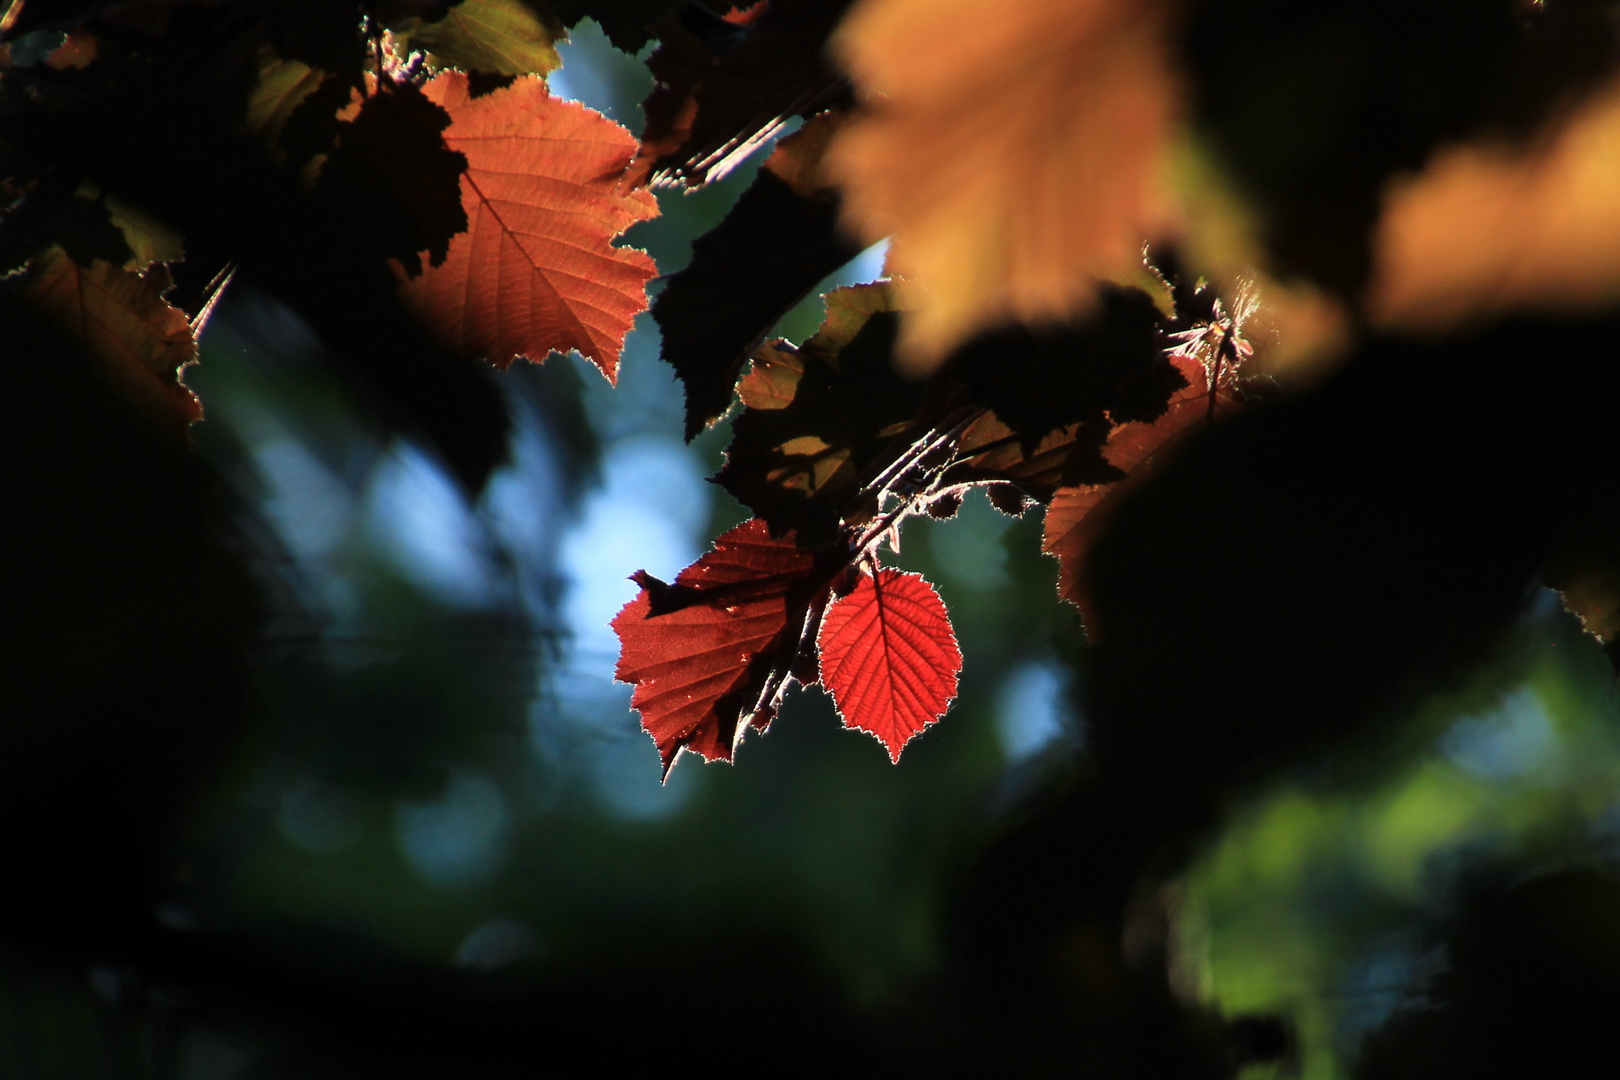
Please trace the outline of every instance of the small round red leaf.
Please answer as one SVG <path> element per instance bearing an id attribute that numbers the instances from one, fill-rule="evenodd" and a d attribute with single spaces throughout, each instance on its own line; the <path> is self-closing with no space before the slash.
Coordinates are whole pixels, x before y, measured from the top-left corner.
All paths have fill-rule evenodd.
<path id="1" fill-rule="evenodd" d="M 892 761 L 897 762 L 904 744 L 942 716 L 956 692 L 961 656 L 946 609 L 932 586 L 921 576 L 884 568 L 874 576 L 863 576 L 853 591 L 830 606 L 818 634 L 822 681 L 831 694 L 846 727 L 872 733 L 887 747 Z"/>

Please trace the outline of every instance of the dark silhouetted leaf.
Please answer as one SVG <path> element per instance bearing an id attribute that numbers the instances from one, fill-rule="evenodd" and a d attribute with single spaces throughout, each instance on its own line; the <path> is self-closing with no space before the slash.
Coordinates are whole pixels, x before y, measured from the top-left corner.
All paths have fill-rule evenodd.
<path id="1" fill-rule="evenodd" d="M 962 493 L 955 491 L 949 491 L 932 500 L 926 505 L 925 509 L 929 516 L 937 520 L 949 520 L 955 517 L 961 507 L 963 499 Z"/>
<path id="2" fill-rule="evenodd" d="M 182 369 L 197 359 L 197 347 L 186 314 L 163 299 L 170 280 L 166 269 L 159 265 L 143 276 L 99 260 L 84 269 L 60 248 L 53 248 L 37 261 L 25 291 L 27 301 L 81 341 L 106 364 L 115 382 L 160 423 L 183 435 L 186 424 L 201 417 L 200 403 L 181 381 Z"/>
<path id="3" fill-rule="evenodd" d="M 421 272 L 420 252 L 427 251 L 431 265 L 440 266 L 447 257 L 452 236 L 466 231 L 470 215 L 461 198 L 462 173 L 467 169 L 467 157 L 447 147 L 442 133 L 452 124 L 448 113 L 413 84 L 382 81 L 363 102 L 355 118 L 339 126 L 337 148 L 321 169 L 315 194 L 344 217 L 363 226 L 366 241 L 379 260 L 396 259 L 413 275 Z"/>
<path id="4" fill-rule="evenodd" d="M 5 216 L 0 226 L 0 273 L 11 272 L 23 266 L 28 260 L 56 244 L 81 266 L 89 266 L 98 260 L 121 266 L 132 259 L 130 246 L 122 231 L 113 222 L 111 213 L 103 200 L 73 190 L 71 184 L 48 181 L 28 193 L 17 207 Z"/>
<path id="5" fill-rule="evenodd" d="M 1098 309 L 1080 323 L 1038 328 L 1015 325 L 979 335 L 951 357 L 952 372 L 971 389 L 974 401 L 993 410 L 1000 419 L 1032 442 L 1056 429 L 1077 422 L 1105 408 L 1115 420 L 1153 418 L 1181 381 L 1162 361 L 1159 325 L 1162 316 L 1152 297 L 1140 290 L 1108 286 L 1102 290 Z"/>
<path id="6" fill-rule="evenodd" d="M 861 575 L 853 591 L 829 606 L 818 635 L 822 681 L 834 700 L 846 727 L 872 733 L 886 748 L 892 761 L 897 762 L 906 743 L 942 717 L 956 693 L 961 657 L 945 606 L 931 585 L 919 575 L 881 568 L 874 576 Z"/>
<path id="7" fill-rule="evenodd" d="M 279 54 L 350 79 L 358 79 L 369 51 L 361 32 L 363 6 L 356 0 L 245 0 L 244 6 L 257 10 L 265 21 L 271 40 Z"/>
<path id="8" fill-rule="evenodd" d="M 659 46 L 647 63 L 658 84 L 644 103 L 645 121 L 641 148 L 625 179 L 631 185 L 674 183 L 696 186 L 720 177 L 778 130 L 790 115 L 809 116 L 846 98 L 848 88 L 822 57 L 825 43 L 849 0 L 774 0 L 739 35 L 719 37 L 705 24 L 716 18 L 704 8 L 690 3 L 658 22 Z"/>
<path id="9" fill-rule="evenodd" d="M 397 32 L 409 24 L 410 20 L 433 21 L 441 17 L 460 0 L 371 0 L 368 8 L 370 16 L 386 29 Z"/>
<path id="10" fill-rule="evenodd" d="M 986 493 L 990 504 L 997 510 L 1007 516 L 1016 518 L 1021 516 L 1030 504 L 1030 498 L 1021 488 L 1011 483 L 992 483 L 987 486 Z"/>
<path id="11" fill-rule="evenodd" d="M 1121 496 L 1141 485 L 1161 466 L 1182 439 L 1243 407 L 1243 399 L 1224 377 L 1212 391 L 1203 363 L 1182 355 L 1173 358 L 1187 385 L 1172 398 L 1163 416 L 1152 422 L 1129 422 L 1112 429 L 1102 450 L 1109 466 L 1119 474 L 1118 480 L 1058 489 L 1047 508 L 1043 534 L 1043 550 L 1059 559 L 1059 595 L 1081 609 L 1088 633 L 1094 640 L 1099 634 L 1090 602 L 1087 561 L 1092 547 L 1108 524 L 1111 512 Z"/>
<path id="12" fill-rule="evenodd" d="M 792 660 L 802 634 L 816 566 L 815 556 L 798 548 L 791 537 L 773 540 L 762 522 L 753 519 L 720 536 L 712 550 L 682 572 L 671 586 L 640 572 L 635 576 L 643 591 L 612 620 L 622 645 L 615 678 L 635 685 L 631 706 L 641 712 L 643 728 L 656 740 L 666 773 L 683 748 L 710 760 L 730 761 L 739 735 L 748 723 L 763 730 L 774 714 L 774 700 L 760 701 L 774 668 Z"/>
<path id="13" fill-rule="evenodd" d="M 467 232 L 453 238 L 445 262 L 405 281 L 403 295 L 429 329 L 454 348 L 504 368 L 520 355 L 539 363 L 551 352 L 579 351 L 613 381 L 623 340 L 636 314 L 646 308 L 645 284 L 656 272 L 652 259 L 639 250 L 614 247 L 612 241 L 634 222 L 654 217 L 658 207 L 650 193 L 618 191 L 618 181 L 636 145 L 629 133 L 601 115 L 575 103 L 549 97 L 544 80 L 531 76 L 474 100 L 465 75 L 447 71 L 426 84 L 425 96 L 448 111 L 453 121 L 443 137 L 451 149 L 465 154 L 469 166 L 461 179 L 461 197 L 470 224 Z"/>
<path id="14" fill-rule="evenodd" d="M 1557 549 L 1545 568 L 1544 579 L 1547 585 L 1559 591 L 1566 609 L 1579 618 L 1584 628 L 1602 643 L 1612 661 L 1620 671 L 1620 525 L 1611 525 L 1571 539 Z"/>
<path id="15" fill-rule="evenodd" d="M 830 540 L 838 526 L 844 502 L 856 493 L 864 471 L 913 418 L 923 398 L 923 386 L 903 381 L 894 371 L 890 358 L 896 327 L 889 285 L 880 283 L 838 289 L 828 295 L 826 322 L 801 348 L 780 342 L 759 349 L 753 368 L 738 387 L 746 410 L 733 421 L 734 436 L 723 468 L 714 480 L 767 521 L 776 536 L 795 528 L 803 543 L 815 545 Z"/>
<path id="16" fill-rule="evenodd" d="M 819 183 L 817 168 L 823 148 L 842 118 L 842 113 L 823 113 L 780 143 L 723 222 L 693 243 L 692 263 L 672 277 L 652 307 L 663 334 L 663 355 L 684 383 L 686 395 L 686 437 L 692 438 L 727 409 L 742 365 L 775 323 L 825 277 L 857 255 L 858 249 L 838 232 L 836 197 Z"/>
<path id="17" fill-rule="evenodd" d="M 262 136 L 273 159 L 293 170 L 301 170 L 306 187 L 313 183 L 321 166 L 336 147 L 343 120 L 356 106 L 357 89 L 341 78 L 310 69 L 296 61 L 284 61 L 285 67 L 271 67 L 249 100 L 249 122 L 262 115 L 266 126 L 254 130 Z"/>
<path id="18" fill-rule="evenodd" d="M 1530 1076 L 1604 1077 L 1620 1072 L 1620 1039 L 1604 1019 L 1620 1007 L 1620 885 L 1606 861 L 1527 874 L 1519 865 L 1478 873 L 1446 922 L 1444 942 L 1423 943 L 1448 960 L 1444 969 L 1426 983 L 1422 1007 L 1402 1009 L 1367 1037 L 1354 1076 L 1357 1080 L 1416 1080 L 1443 1074 L 1475 1078 Z"/>

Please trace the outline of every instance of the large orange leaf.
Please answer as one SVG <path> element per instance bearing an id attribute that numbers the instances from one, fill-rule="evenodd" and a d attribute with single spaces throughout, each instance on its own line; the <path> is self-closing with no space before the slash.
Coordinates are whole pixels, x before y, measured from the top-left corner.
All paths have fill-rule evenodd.
<path id="1" fill-rule="evenodd" d="M 657 273 L 652 259 L 642 251 L 613 246 L 614 239 L 633 223 L 656 216 L 658 204 L 648 191 L 618 191 L 619 179 L 636 149 L 636 141 L 623 127 L 576 103 L 550 97 L 543 79 L 530 76 L 481 97 L 472 98 L 466 75 L 447 71 L 426 84 L 423 92 L 452 116 L 443 140 L 469 161 L 460 189 L 469 224 L 468 231 L 453 238 L 445 262 L 405 281 L 402 292 L 427 327 L 450 346 L 504 368 L 521 355 L 539 363 L 551 352 L 579 351 L 613 381 L 623 341 L 636 314 L 646 309 L 645 283 Z"/>
<path id="2" fill-rule="evenodd" d="M 733 746 L 747 723 L 763 730 L 774 712 L 774 701 L 759 701 L 773 670 L 793 660 L 812 594 L 825 587 L 825 577 L 813 583 L 816 558 L 797 547 L 791 535 L 773 540 L 762 521 L 751 520 L 721 535 L 711 551 L 680 573 L 672 586 L 640 572 L 634 577 L 644 588 L 611 622 L 622 643 L 615 678 L 635 685 L 631 706 L 641 713 L 643 727 L 656 741 L 666 773 L 683 748 L 710 760 L 732 760 Z"/>
<path id="3" fill-rule="evenodd" d="M 962 659 L 943 601 L 922 576 L 884 568 L 872 576 L 862 575 L 853 591 L 828 607 L 818 636 L 822 681 L 833 697 L 846 727 L 866 731 L 883 743 L 895 763 L 906 743 L 940 718 L 955 695 Z"/>
<path id="4" fill-rule="evenodd" d="M 1103 449 L 1105 459 L 1123 476 L 1111 482 L 1059 488 L 1047 508 L 1043 533 L 1043 551 L 1060 559 L 1059 590 L 1061 597 L 1080 608 L 1088 635 L 1096 639 L 1099 635 L 1090 599 L 1087 564 L 1093 546 L 1106 528 L 1123 496 L 1149 479 L 1184 438 L 1242 407 L 1243 399 L 1223 378 L 1214 389 L 1201 360 L 1179 355 L 1172 358 L 1188 385 L 1173 396 L 1165 413 L 1155 421 L 1124 423 L 1111 431 Z"/>
<path id="5" fill-rule="evenodd" d="M 1082 312 L 1095 302 L 1099 279 L 1125 279 L 1136 271 L 1143 242 L 1161 229 L 1166 216 L 1159 184 L 1164 148 L 1179 97 L 1166 52 L 1171 5 L 1162 0 L 861 0 L 835 36 L 834 45 L 866 99 L 867 113 L 836 136 L 826 166 L 844 188 L 846 221 L 870 242 L 892 233 L 891 267 L 907 281 L 901 362 L 926 371 L 953 346 L 975 332 L 1006 320 L 1059 320 Z"/>

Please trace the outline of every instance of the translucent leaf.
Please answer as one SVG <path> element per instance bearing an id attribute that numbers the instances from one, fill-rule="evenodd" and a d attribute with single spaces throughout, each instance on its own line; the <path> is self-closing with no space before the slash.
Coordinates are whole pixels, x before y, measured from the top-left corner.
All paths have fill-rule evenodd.
<path id="1" fill-rule="evenodd" d="M 736 740 L 749 723 L 762 730 L 774 714 L 774 699 L 760 700 L 773 673 L 785 671 L 795 655 L 811 595 L 825 585 L 825 578 L 814 580 L 816 557 L 798 548 L 791 537 L 773 539 L 762 522 L 753 519 L 720 536 L 712 550 L 680 573 L 672 586 L 638 571 L 642 591 L 611 622 L 622 643 L 615 678 L 635 685 L 631 706 L 641 713 L 643 728 L 656 740 L 666 773 L 683 748 L 709 760 L 731 760 Z"/>
<path id="2" fill-rule="evenodd" d="M 328 74 L 300 61 L 284 58 L 267 47 L 260 53 L 258 79 L 248 98 L 243 120 L 243 127 L 262 141 L 279 160 L 284 156 L 281 147 L 281 137 L 287 123 L 302 103 L 320 88 Z"/>
<path id="3" fill-rule="evenodd" d="M 631 224 L 657 215 L 657 204 L 649 192 L 619 190 L 618 182 L 635 149 L 635 139 L 620 126 L 577 103 L 551 98 L 542 79 L 531 76 L 474 99 L 466 75 L 446 71 L 423 87 L 426 97 L 447 109 L 453 121 L 443 136 L 450 149 L 465 154 L 468 164 L 460 189 L 470 228 L 452 239 L 445 262 L 403 282 L 403 295 L 425 324 L 449 346 L 504 368 L 521 355 L 539 363 L 551 352 L 579 351 L 613 381 L 623 341 L 637 313 L 646 309 L 645 284 L 657 273 L 652 258 L 639 250 L 616 247 L 612 242 Z"/>
<path id="4" fill-rule="evenodd" d="M 906 743 L 941 718 L 956 694 L 961 656 L 946 609 L 932 586 L 919 575 L 883 568 L 874 576 L 862 575 L 853 591 L 828 607 L 818 636 L 822 682 L 833 697 L 846 727 L 870 733 L 883 743 L 895 763 Z"/>
<path id="5" fill-rule="evenodd" d="M 463 0 L 435 21 L 412 20 L 401 32 L 409 46 L 427 51 L 436 66 L 457 68 L 464 71 L 504 75 L 546 74 L 562 64 L 555 45 L 567 36 L 561 25 L 549 17 L 543 19 L 523 0 Z"/>
<path id="6" fill-rule="evenodd" d="M 1391 187 L 1374 241 L 1375 267 L 1368 300 L 1374 317 L 1387 326 L 1432 332 L 1456 329 L 1475 319 L 1515 310 L 1572 311 L 1600 309 L 1620 298 L 1620 201 L 1615 198 L 1614 176 L 1620 160 L 1620 83 L 1617 79 L 1525 149 L 1502 141 L 1449 147 L 1437 153 L 1417 176 Z"/>
<path id="7" fill-rule="evenodd" d="M 866 113 L 839 133 L 829 153 L 828 172 L 843 185 L 847 221 L 868 242 L 893 234 L 889 265 L 907 282 L 900 359 L 916 370 L 930 370 L 955 344 L 1007 320 L 1061 320 L 1083 313 L 1095 303 L 1099 280 L 1127 280 L 1137 269 L 1142 243 L 1162 230 L 1167 214 L 1159 187 L 1167 134 L 1179 100 L 1166 40 L 1173 6 L 1160 0 L 943 0 L 865 0 L 841 26 L 833 42 L 870 106 Z"/>

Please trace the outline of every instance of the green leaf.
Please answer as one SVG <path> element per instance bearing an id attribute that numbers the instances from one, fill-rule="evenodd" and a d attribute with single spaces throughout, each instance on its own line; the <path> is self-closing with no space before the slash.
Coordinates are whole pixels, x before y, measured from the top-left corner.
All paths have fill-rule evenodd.
<path id="1" fill-rule="evenodd" d="M 156 263 L 181 262 L 185 254 L 182 236 L 163 222 L 118 196 L 108 193 L 102 199 L 109 216 L 111 224 L 121 232 L 132 255 L 124 265 L 126 269 L 143 272 Z"/>
<path id="2" fill-rule="evenodd" d="M 691 3 L 664 18 L 657 26 L 660 44 L 647 63 L 657 83 L 643 104 L 645 118 L 641 150 L 625 176 L 628 184 L 699 186 L 721 177 L 770 138 L 791 115 L 809 116 L 848 100 L 848 84 L 825 56 L 826 44 L 849 0 L 773 0 L 755 20 L 732 21 Z"/>
<path id="3" fill-rule="evenodd" d="M 326 73 L 301 61 L 284 58 L 268 47 L 260 53 L 258 79 L 248 99 L 243 119 L 245 129 L 262 140 L 279 159 L 282 155 L 280 145 L 282 133 L 289 120 L 307 98 L 319 88 L 326 77 Z"/>

